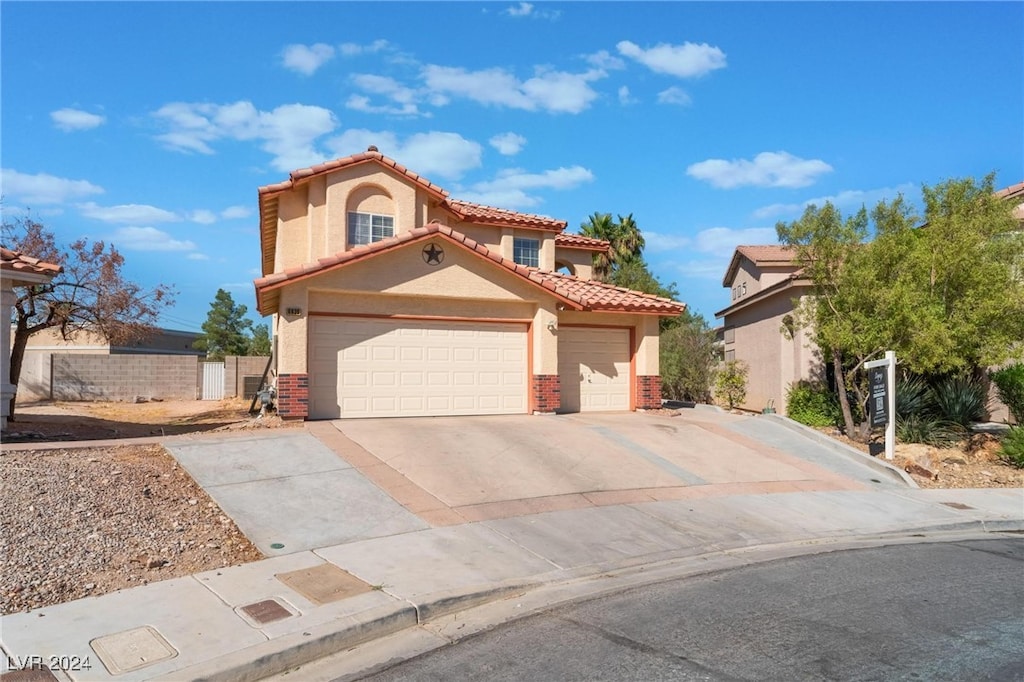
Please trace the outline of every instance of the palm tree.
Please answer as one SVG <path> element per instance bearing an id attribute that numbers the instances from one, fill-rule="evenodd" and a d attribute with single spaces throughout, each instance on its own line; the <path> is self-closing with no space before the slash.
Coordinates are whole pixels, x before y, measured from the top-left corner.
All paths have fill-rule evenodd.
<path id="1" fill-rule="evenodd" d="M 594 253 L 593 264 L 595 278 L 604 281 L 609 277 L 617 257 L 615 246 L 618 234 L 618 225 L 613 222 L 611 214 L 595 212 L 589 217 L 587 222 L 583 223 L 580 228 L 582 236 L 605 240 L 612 244 L 612 248 L 605 252 Z"/>
<path id="2" fill-rule="evenodd" d="M 645 241 L 631 213 L 625 217 L 618 215 L 619 219 L 616 240 L 612 243 L 616 253 L 615 261 L 619 264 L 624 264 L 640 258 L 645 245 Z"/>

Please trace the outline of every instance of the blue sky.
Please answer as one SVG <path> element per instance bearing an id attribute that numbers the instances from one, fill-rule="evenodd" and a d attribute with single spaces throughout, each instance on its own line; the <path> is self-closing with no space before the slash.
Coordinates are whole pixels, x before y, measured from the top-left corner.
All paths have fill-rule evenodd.
<path id="1" fill-rule="evenodd" d="M 198 330 L 219 286 L 253 310 L 253 278 L 259 275 L 256 187 L 286 179 L 290 170 L 365 150 L 369 143 L 462 199 L 566 219 L 572 232 L 594 211 L 633 215 L 647 239 L 646 257 L 661 280 L 677 284 L 681 299 L 709 320 L 730 301 L 720 279 L 737 244 L 773 243 L 775 221 L 796 219 L 806 203 L 830 198 L 848 212 L 901 191 L 916 199 L 921 184 L 995 172 L 1000 187 L 1024 180 L 1024 6 L 1020 3 L 509 3 L 54 3 L 6 1 L 0 6 L 2 105 L 0 158 L 5 219 L 30 212 L 66 242 L 84 236 L 113 243 L 127 256 L 126 273 L 141 284 L 174 284 L 179 302 L 162 320 L 170 328 Z"/>

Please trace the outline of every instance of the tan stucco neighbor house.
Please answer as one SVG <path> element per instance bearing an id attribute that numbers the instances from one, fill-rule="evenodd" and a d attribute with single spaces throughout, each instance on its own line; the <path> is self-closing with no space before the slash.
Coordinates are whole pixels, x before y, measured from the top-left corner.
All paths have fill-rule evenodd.
<path id="1" fill-rule="evenodd" d="M 685 304 L 592 280 L 592 253 L 609 248 L 606 242 L 564 233 L 566 222 L 452 199 L 446 191 L 370 147 L 368 151 L 292 172 L 288 181 L 259 188 L 263 276 L 255 281 L 258 311 L 273 318 L 279 414 L 286 419 L 543 413 L 657 408 L 661 406 L 658 355 L 659 317 L 680 315 Z"/>
<path id="2" fill-rule="evenodd" d="M 800 266 L 794 262 L 794 250 L 783 245 L 748 245 L 737 246 L 723 279 L 723 286 L 731 290 L 731 305 L 715 313 L 715 317 L 724 319 L 721 332 L 725 360 L 742 360 L 749 368 L 746 399 L 741 408 L 760 412 L 771 403 L 779 414 L 786 414 L 786 393 L 791 384 L 820 375 L 822 368 L 820 353 L 810 336 L 810 331 L 793 325 L 791 316 L 798 302 L 811 293 L 811 282 L 803 277 Z M 791 330 L 791 334 L 781 333 L 784 328 Z"/>
<path id="3" fill-rule="evenodd" d="M 55 276 L 64 270 L 61 266 L 43 261 L 0 246 L 0 323 L 0 354 L 0 429 L 6 429 L 10 410 L 10 400 L 15 397 L 17 387 L 10 382 L 10 355 L 12 339 L 10 320 L 18 297 L 13 287 L 28 286 L 49 283 Z"/>

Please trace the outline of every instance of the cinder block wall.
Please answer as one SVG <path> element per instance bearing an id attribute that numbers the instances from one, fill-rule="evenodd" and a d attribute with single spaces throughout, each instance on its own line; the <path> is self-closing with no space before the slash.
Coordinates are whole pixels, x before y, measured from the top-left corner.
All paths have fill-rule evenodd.
<path id="1" fill-rule="evenodd" d="M 240 397 L 244 395 L 244 377 L 249 376 L 262 376 L 268 360 L 268 356 L 225 356 L 224 394 L 225 398 Z"/>
<path id="2" fill-rule="evenodd" d="M 56 400 L 76 401 L 91 400 L 131 400 L 138 396 L 169 399 L 197 399 L 198 356 L 177 355 L 110 355 L 54 354 L 52 370 L 52 397 Z"/>

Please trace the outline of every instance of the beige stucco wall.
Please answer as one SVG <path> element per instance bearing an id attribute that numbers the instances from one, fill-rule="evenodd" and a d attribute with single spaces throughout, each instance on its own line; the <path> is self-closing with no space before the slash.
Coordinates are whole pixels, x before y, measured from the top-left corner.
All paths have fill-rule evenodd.
<path id="1" fill-rule="evenodd" d="M 796 266 L 774 266 L 760 267 L 748 258 L 742 257 L 735 275 L 729 285 L 730 291 L 730 304 L 734 304 L 784 280 L 796 270 Z M 732 291 L 737 287 L 741 287 L 745 284 L 745 293 L 741 290 L 734 295 Z"/>
<path id="2" fill-rule="evenodd" d="M 778 414 L 786 414 L 786 392 L 791 384 L 800 380 L 810 380 L 820 373 L 821 365 L 816 346 L 810 341 L 808 330 L 797 330 L 792 339 L 786 338 L 781 331 L 784 316 L 793 312 L 792 298 L 801 294 L 796 289 L 787 290 L 749 307 L 725 316 L 724 325 L 726 329 L 732 328 L 734 341 L 725 343 L 725 352 L 735 351 L 735 359 L 745 362 L 749 369 L 746 400 L 741 407 L 759 412 L 772 400 Z"/>
<path id="3" fill-rule="evenodd" d="M 577 277 L 581 279 L 589 280 L 593 279 L 593 252 L 579 249 L 560 248 L 556 248 L 555 253 L 555 268 L 561 263 L 565 263 L 571 265 L 572 273 Z"/>

